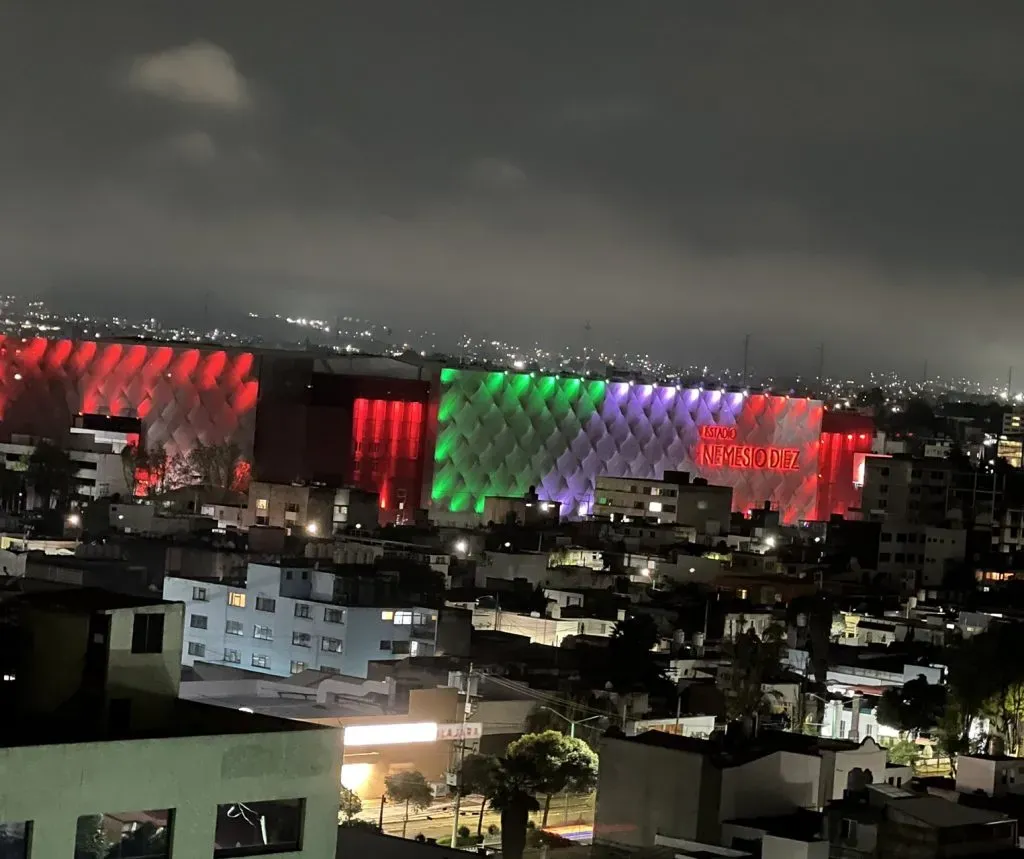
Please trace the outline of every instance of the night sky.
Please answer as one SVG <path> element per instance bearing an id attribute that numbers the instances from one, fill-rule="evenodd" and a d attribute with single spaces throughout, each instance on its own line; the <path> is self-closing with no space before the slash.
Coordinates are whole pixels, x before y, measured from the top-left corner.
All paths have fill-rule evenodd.
<path id="1" fill-rule="evenodd" d="M 685 362 L 735 362 L 744 332 L 752 332 L 754 358 L 800 371 L 814 368 L 816 343 L 826 340 L 832 369 L 899 368 L 917 375 L 926 357 L 935 372 L 1003 376 L 1010 363 L 1024 371 L 1024 288 L 1024 2 L 757 2 L 449 1 L 191 0 L 0 0 L 0 273 L 8 291 L 89 302 L 97 310 L 188 308 L 209 288 L 224 305 L 325 316 L 354 313 L 394 323 L 556 344 L 581 341 L 589 318 L 593 341 Z"/>

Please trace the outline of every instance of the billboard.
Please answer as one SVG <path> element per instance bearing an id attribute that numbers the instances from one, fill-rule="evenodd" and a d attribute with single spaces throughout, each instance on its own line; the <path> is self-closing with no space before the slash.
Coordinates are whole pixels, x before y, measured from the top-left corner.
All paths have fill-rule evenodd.
<path id="1" fill-rule="evenodd" d="M 431 503 L 447 511 L 481 513 L 487 496 L 522 496 L 532 485 L 542 499 L 559 503 L 563 516 L 590 511 L 598 475 L 659 479 L 669 470 L 684 470 L 713 484 L 733 487 L 734 510 L 745 512 L 769 502 L 790 523 L 815 517 L 818 479 L 818 450 L 823 408 L 819 401 L 792 397 L 594 380 L 539 374 L 447 369 L 441 372 Z"/>

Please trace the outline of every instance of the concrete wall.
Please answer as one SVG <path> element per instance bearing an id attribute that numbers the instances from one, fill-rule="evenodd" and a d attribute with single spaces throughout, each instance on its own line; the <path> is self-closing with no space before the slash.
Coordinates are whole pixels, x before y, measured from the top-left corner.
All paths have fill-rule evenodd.
<path id="1" fill-rule="evenodd" d="M 799 808 L 814 808 L 819 791 L 820 763 L 818 757 L 787 752 L 776 752 L 742 765 L 726 769 L 722 772 L 721 801 L 718 820 L 780 815 L 790 813 Z"/>
<path id="2" fill-rule="evenodd" d="M 274 854 L 282 859 L 333 856 L 335 851 L 341 736 L 337 730 L 324 729 L 276 733 L 0 748 L 0 817 L 6 822 L 32 821 L 31 859 L 55 859 L 72 856 L 78 816 L 133 811 L 173 809 L 174 813 L 171 859 L 192 859 L 212 856 L 218 804 L 301 798 L 307 800 L 301 851 Z"/>
<path id="3" fill-rule="evenodd" d="M 719 793 L 721 786 L 721 774 L 702 755 L 657 747 L 627 740 L 604 738 L 599 747 L 600 764 L 593 842 L 627 848 L 654 846 L 657 834 L 709 842 L 717 842 Z"/>

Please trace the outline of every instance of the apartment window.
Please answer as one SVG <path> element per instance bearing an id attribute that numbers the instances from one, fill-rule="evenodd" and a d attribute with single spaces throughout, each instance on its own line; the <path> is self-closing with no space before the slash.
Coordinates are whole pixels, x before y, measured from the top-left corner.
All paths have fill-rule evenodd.
<path id="1" fill-rule="evenodd" d="M 411 652 L 411 642 L 403 640 L 393 640 L 391 643 L 391 651 L 393 654 L 404 655 L 409 655 Z"/>
<path id="2" fill-rule="evenodd" d="M 906 558 L 905 557 L 905 553 L 895 553 L 895 557 L 894 559 L 896 563 L 901 563 L 905 562 Z"/>
<path id="3" fill-rule="evenodd" d="M 208 620 L 207 616 L 195 614 L 192 614 L 190 618 L 190 627 L 194 629 L 199 629 L 206 630 L 208 627 Z"/>
<path id="4" fill-rule="evenodd" d="M 233 607 L 242 608 L 246 608 L 246 595 L 243 593 L 231 591 L 228 596 L 228 605 Z"/>
<path id="5" fill-rule="evenodd" d="M 931 474 L 932 479 L 937 480 L 941 480 L 944 476 L 944 472 L 940 471 L 932 471 Z"/>
<path id="6" fill-rule="evenodd" d="M 301 661 L 296 661 L 292 660 L 290 664 L 290 674 L 296 674 L 300 673 L 304 671 L 308 668 L 308 663 Z"/>
<path id="7" fill-rule="evenodd" d="M 904 533 L 897 533 L 896 538 L 896 543 L 905 543 L 907 540 L 907 535 Z"/>
<path id="8" fill-rule="evenodd" d="M 228 635 L 233 635 L 240 636 L 244 635 L 244 627 L 242 622 L 238 621 L 228 620 L 225 627 L 225 633 Z"/>
<path id="9" fill-rule="evenodd" d="M 207 589 L 203 587 L 193 587 L 192 592 L 192 601 L 208 601 Z"/>
<path id="10" fill-rule="evenodd" d="M 343 641 L 339 639 L 327 637 L 322 637 L 321 642 L 321 651 L 338 653 L 342 652 L 343 645 Z"/>
<path id="11" fill-rule="evenodd" d="M 325 608 L 324 617 L 325 622 L 339 624 L 344 623 L 344 611 L 341 609 L 329 608 Z M 382 620 L 384 616 L 382 612 Z"/>
<path id="12" fill-rule="evenodd" d="M 296 514 L 300 512 L 300 508 L 299 504 L 295 503 L 286 503 L 284 508 L 286 513 L 291 513 Z"/>
<path id="13" fill-rule="evenodd" d="M 148 613 L 134 615 L 131 652 L 138 654 L 163 652 L 164 614 Z"/>
<path id="14" fill-rule="evenodd" d="M 268 499 L 264 498 L 259 498 L 261 499 L 257 499 L 256 508 L 258 510 L 264 511 L 268 509 Z"/>
<path id="15" fill-rule="evenodd" d="M 269 517 L 265 515 L 257 515 L 255 519 L 255 524 L 258 526 L 265 526 L 269 524 Z"/>
<path id="16" fill-rule="evenodd" d="M 173 809 L 141 810 L 89 814 L 81 816 L 77 819 L 75 856 L 145 857 L 149 859 L 165 859 L 170 856 L 173 826 Z M 100 854 L 91 845 L 101 843 L 103 848 Z M 89 850 L 82 849 L 88 845 Z"/>
<path id="17" fill-rule="evenodd" d="M 381 612 L 381 621 L 393 621 L 394 617 L 394 612 L 392 611 L 386 610 Z"/>
<path id="18" fill-rule="evenodd" d="M 293 632 L 292 642 L 293 646 L 310 647 L 312 638 L 311 634 L 303 632 Z"/>
<path id="19" fill-rule="evenodd" d="M 342 673 L 341 669 L 330 665 L 321 663 L 318 670 L 325 674 L 338 675 Z"/>
<path id="20" fill-rule="evenodd" d="M 296 618 L 305 619 L 312 619 L 312 606 L 305 604 L 296 604 L 294 612 Z"/>
<path id="21" fill-rule="evenodd" d="M 258 611 L 271 613 L 275 612 L 276 606 L 276 602 L 273 598 L 256 597 L 255 608 Z"/>
<path id="22" fill-rule="evenodd" d="M 223 656 L 223 660 L 225 663 L 236 664 L 240 664 L 241 660 L 241 655 L 240 651 L 233 649 L 225 649 Z"/>
<path id="23" fill-rule="evenodd" d="M 840 839 L 856 841 L 857 825 L 856 821 L 846 818 L 840 820 Z"/>
<path id="24" fill-rule="evenodd" d="M 195 657 L 205 657 L 206 653 L 206 645 L 198 642 L 188 642 L 188 655 Z"/>
<path id="25" fill-rule="evenodd" d="M 259 640 L 265 640 L 269 641 L 273 640 L 272 628 L 267 626 L 254 625 L 253 630 L 253 637 Z"/>
<path id="26" fill-rule="evenodd" d="M 251 665 L 254 667 L 264 669 L 270 669 L 271 665 L 271 659 L 269 655 L 263 654 L 253 654 L 251 661 Z"/>
<path id="27" fill-rule="evenodd" d="M 380 640 L 380 650 L 386 652 L 391 652 L 392 641 L 390 640 Z"/>
<path id="28" fill-rule="evenodd" d="M 881 535 L 881 542 L 887 543 L 892 541 L 892 537 L 891 533 L 887 532 L 883 532 Z"/>
<path id="29" fill-rule="evenodd" d="M 28 859 L 31 840 L 31 831 L 32 825 L 30 821 L 0 823 L 0 847 L 5 848 L 7 852 L 0 853 L 6 859 Z"/>
<path id="30" fill-rule="evenodd" d="M 412 625 L 412 611 L 398 611 L 394 613 L 394 625 L 401 625 L 405 626 Z"/>
<path id="31" fill-rule="evenodd" d="M 886 552 L 884 553 L 879 553 L 879 563 L 889 562 L 891 559 L 891 553 Z"/>

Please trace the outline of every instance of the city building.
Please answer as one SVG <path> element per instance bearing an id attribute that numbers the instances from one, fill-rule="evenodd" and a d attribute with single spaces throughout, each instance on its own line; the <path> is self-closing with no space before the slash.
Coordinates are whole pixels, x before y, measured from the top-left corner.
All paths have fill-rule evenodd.
<path id="1" fill-rule="evenodd" d="M 378 526 L 379 499 L 375 493 L 353 488 L 331 488 L 315 486 L 274 484 L 254 481 L 249 486 L 249 501 L 242 518 L 243 527 L 253 526 L 283 528 L 289 533 L 303 534 L 314 537 L 326 536 L 352 528 L 373 530 Z"/>
<path id="2" fill-rule="evenodd" d="M 13 435 L 60 439 L 78 419 L 83 424 L 118 418 L 145 448 L 185 455 L 199 445 L 234 445 L 241 453 L 233 488 L 244 488 L 251 478 L 265 484 L 356 488 L 377 494 L 382 522 L 414 522 L 417 509 L 429 507 L 434 519 L 480 521 L 488 497 L 520 499 L 534 486 L 540 502 L 555 504 L 563 516 L 577 517 L 592 512 L 598 475 L 660 480 L 668 470 L 685 470 L 713 485 L 733 487 L 733 511 L 745 513 L 769 502 L 787 525 L 856 507 L 860 491 L 856 476 L 868 424 L 853 427 L 824 416 L 822 402 L 796 397 L 521 373 L 442 368 L 435 364 L 374 356 L 227 349 L 154 343 L 7 337 L 0 346 L 0 365 L 9 379 L 0 442 L 11 442 Z"/>
<path id="3" fill-rule="evenodd" d="M 734 819 L 771 817 L 791 814 L 799 810 L 819 810 L 844 794 L 850 773 L 856 769 L 882 773 L 886 764 L 886 752 L 869 738 L 859 744 L 779 731 L 764 731 L 755 738 L 729 745 L 720 741 L 678 736 L 659 731 L 650 731 L 633 738 L 603 738 L 600 747 L 600 765 L 594 828 L 594 845 L 627 850 L 654 846 L 657 835 L 716 844 L 722 843 L 723 823 Z"/>
<path id="4" fill-rule="evenodd" d="M 399 770 L 421 771 L 438 795 L 448 793 L 446 775 L 452 763 L 453 741 L 444 737 L 447 728 L 462 720 L 459 691 L 452 687 L 398 690 L 393 677 L 378 681 L 325 674 L 311 669 L 287 678 L 268 678 L 263 673 L 217 664 L 198 663 L 183 676 L 180 695 L 185 699 L 225 708 L 343 729 L 344 757 L 341 769 L 341 783 L 367 800 L 379 801 L 385 790 L 385 776 Z M 481 717 L 475 712 L 472 721 L 479 722 Z"/>
<path id="5" fill-rule="evenodd" d="M 868 784 L 829 806 L 825 811 L 825 834 L 830 846 L 830 855 L 854 859 L 872 857 L 886 859 L 911 855 L 929 859 L 952 856 L 964 857 L 977 856 L 1012 855 L 1017 849 L 1017 821 L 1001 813 L 971 807 L 936 796 L 924 795 L 886 784 Z"/>
<path id="6" fill-rule="evenodd" d="M 598 476 L 662 480 L 666 471 L 685 470 L 713 485 L 733 487 L 733 511 L 746 512 L 769 501 L 787 523 L 814 518 L 817 510 L 818 459 L 823 407 L 819 401 L 791 397 L 519 373 L 489 372 L 446 368 L 440 372 L 437 439 L 431 500 L 435 510 L 481 516 L 487 495 L 518 496 L 534 485 L 540 498 L 559 503 L 563 517 L 592 512 Z"/>
<path id="7" fill-rule="evenodd" d="M 438 608 L 408 604 L 394 597 L 394 588 L 372 587 L 386 583 L 383 576 L 363 578 L 338 574 L 307 565 L 290 566 L 249 563 L 244 581 L 226 582 L 167 576 L 164 582 L 163 598 L 187 604 L 183 664 L 192 665 L 195 661 L 220 662 L 285 677 L 309 669 L 364 678 L 371 660 L 434 654 L 438 645 Z"/>
<path id="8" fill-rule="evenodd" d="M 948 460 L 926 460 L 907 457 L 868 457 L 865 462 L 862 507 L 865 516 L 891 519 L 899 522 L 916 523 L 931 523 L 944 521 L 951 506 L 954 468 Z"/>
<path id="9" fill-rule="evenodd" d="M 341 735 L 337 729 L 291 722 L 179 700 L 183 606 L 160 601 L 128 598 L 93 590 L 68 589 L 26 594 L 6 606 L 17 619 L 19 666 L 4 677 L 0 692 L 5 715 L 0 749 L 4 778 L 0 784 L 0 830 L 6 855 L 40 859 L 73 855 L 97 843 L 120 854 L 188 859 L 198 856 L 224 857 L 276 853 L 297 857 L 332 856 L 336 837 Z"/>
<path id="10" fill-rule="evenodd" d="M 728 531 L 732 509 L 733 491 L 731 486 L 712 486 L 702 479 L 691 480 L 687 472 L 667 471 L 663 480 L 643 480 L 631 477 L 597 476 L 593 514 L 620 523 L 636 520 L 653 523 L 692 526 L 698 534 L 718 535 Z"/>
<path id="11" fill-rule="evenodd" d="M 947 572 L 965 561 L 967 546 L 967 532 L 964 528 L 936 525 L 924 525 L 902 522 L 892 517 L 885 520 L 880 530 L 877 570 L 889 578 L 891 584 L 906 593 L 914 593 L 920 587 L 940 587 Z"/>

